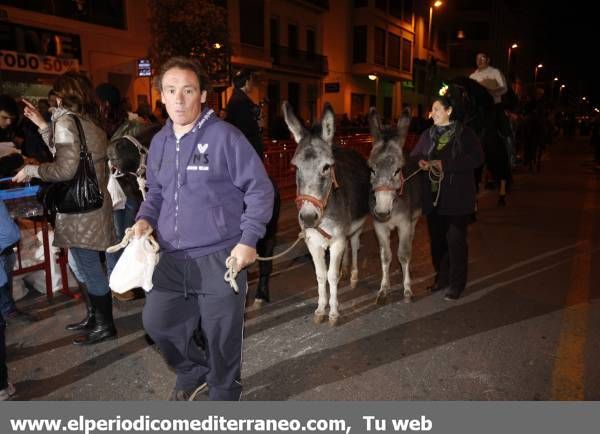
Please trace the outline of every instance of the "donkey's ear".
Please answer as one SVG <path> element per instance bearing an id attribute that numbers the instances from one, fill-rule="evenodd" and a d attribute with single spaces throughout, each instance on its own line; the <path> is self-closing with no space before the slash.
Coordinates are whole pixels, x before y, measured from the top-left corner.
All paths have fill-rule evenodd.
<path id="1" fill-rule="evenodd" d="M 286 123 L 296 142 L 299 143 L 303 137 L 305 132 L 304 128 L 298 119 L 295 115 L 291 106 L 288 101 L 284 101 L 282 105 L 282 110 Z"/>
<path id="2" fill-rule="evenodd" d="M 329 103 L 325 103 L 324 107 L 321 120 L 322 138 L 325 142 L 331 144 L 332 142 L 335 131 L 335 116 L 332 107 Z"/>
<path id="3" fill-rule="evenodd" d="M 402 113 L 402 114 L 399 119 L 397 124 L 397 128 L 399 136 L 402 137 L 407 135 L 410 123 L 411 117 L 410 109 L 409 108 L 405 108 Z"/>
<path id="4" fill-rule="evenodd" d="M 375 142 L 379 141 L 381 137 L 381 129 L 382 127 L 380 118 L 377 111 L 375 107 L 371 107 L 369 110 L 369 114 L 368 118 L 370 129 L 371 134 Z"/>

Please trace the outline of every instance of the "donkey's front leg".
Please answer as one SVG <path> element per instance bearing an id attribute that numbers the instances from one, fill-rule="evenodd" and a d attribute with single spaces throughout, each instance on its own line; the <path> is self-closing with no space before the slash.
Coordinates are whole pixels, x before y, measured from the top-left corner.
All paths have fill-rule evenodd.
<path id="1" fill-rule="evenodd" d="M 326 316 L 327 298 L 326 286 L 327 280 L 327 267 L 325 259 L 325 246 L 319 242 L 319 236 L 306 236 L 306 243 L 312 257 L 315 268 L 318 285 L 318 306 L 314 314 L 314 322 L 318 324 L 324 321 Z"/>
<path id="2" fill-rule="evenodd" d="M 377 293 L 376 304 L 382 305 L 385 304 L 390 287 L 389 269 L 390 267 L 392 257 L 390 243 L 390 228 L 384 223 L 374 222 L 374 227 L 378 240 L 380 251 L 380 256 L 382 273 L 382 277 L 379 292 Z"/>
<path id="3" fill-rule="evenodd" d="M 350 279 L 350 284 L 352 289 L 356 288 L 358 281 L 358 251 L 360 248 L 360 236 L 362 232 L 362 226 L 351 236 L 350 240 L 351 244 L 352 258 L 352 265 Z"/>
<path id="4" fill-rule="evenodd" d="M 340 237 L 335 239 L 334 239 L 330 245 L 330 261 L 327 276 L 329 284 L 330 295 L 329 304 L 330 308 L 329 317 L 329 322 L 332 327 L 338 324 L 339 316 L 337 294 L 340 265 L 346 246 L 346 241 L 345 237 Z"/>
<path id="5" fill-rule="evenodd" d="M 398 259 L 401 265 L 403 274 L 404 302 L 406 303 L 410 303 L 413 295 L 411 286 L 410 269 L 410 261 L 412 254 L 412 247 L 416 224 L 418 217 L 409 221 L 403 221 L 399 224 L 398 229 L 399 242 L 398 249 Z"/>

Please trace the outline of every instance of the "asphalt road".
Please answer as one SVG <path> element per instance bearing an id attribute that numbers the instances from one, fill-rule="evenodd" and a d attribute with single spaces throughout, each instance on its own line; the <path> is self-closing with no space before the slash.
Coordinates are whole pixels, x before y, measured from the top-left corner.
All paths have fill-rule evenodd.
<path id="1" fill-rule="evenodd" d="M 377 244 L 370 223 L 361 240 L 359 286 L 352 290 L 347 279 L 340 283 L 341 319 L 339 327 L 313 323 L 312 313 L 316 307 L 316 281 L 311 262 L 304 259 L 305 247 L 298 247 L 289 258 L 276 262 L 271 287 L 274 301 L 260 309 L 248 309 L 244 347 L 243 379 L 245 400 L 600 400 L 600 178 L 588 164 L 592 154 L 586 139 L 569 139 L 554 145 L 545 157 L 541 174 L 531 174 L 518 168 L 507 206 L 499 209 L 492 191 L 481 194 L 478 221 L 469 228 L 469 282 L 463 297 L 453 302 L 444 301 L 442 295 L 425 293 L 432 277 L 426 228 L 422 220 L 418 225 L 411 266 L 415 298 L 409 305 L 402 301 L 401 271 L 396 260 L 392 265 L 392 294 L 386 306 L 374 305 L 380 274 Z M 159 400 L 168 397 L 176 376 L 165 365 L 159 353 L 147 344 L 141 326 L 142 300 L 119 304 L 115 309 L 120 338 L 88 348 L 71 346 L 72 334 L 64 330 L 64 325 L 80 318 L 84 309 L 79 301 L 60 296 L 50 305 L 42 295 L 30 295 L 18 303 L 25 310 L 35 309 L 42 320 L 29 325 L 11 324 L 7 330 L 10 380 L 17 386 L 19 400 Z M 285 204 L 281 221 L 278 252 L 296 237 L 298 228 L 292 203 Z"/>

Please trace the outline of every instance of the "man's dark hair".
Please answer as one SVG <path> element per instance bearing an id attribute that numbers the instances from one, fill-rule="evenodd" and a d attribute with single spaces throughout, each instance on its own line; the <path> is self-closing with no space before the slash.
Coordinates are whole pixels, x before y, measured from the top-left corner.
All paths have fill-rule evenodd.
<path id="1" fill-rule="evenodd" d="M 8 95 L 0 95 L 0 110 L 6 112 L 9 116 L 18 117 L 18 107 L 15 99 Z"/>
<path id="2" fill-rule="evenodd" d="M 189 70 L 195 73 L 198 79 L 201 91 L 204 90 L 210 90 L 209 78 L 201 64 L 196 59 L 181 56 L 177 56 L 169 59 L 160 67 L 158 75 L 155 80 L 155 87 L 162 92 L 162 80 L 165 73 L 171 69 L 176 68 L 185 70 Z"/>
<path id="3" fill-rule="evenodd" d="M 243 69 L 239 70 L 234 76 L 233 75 L 232 82 L 235 88 L 240 89 L 245 85 L 247 81 L 253 78 L 254 74 L 254 72 L 248 69 Z"/>

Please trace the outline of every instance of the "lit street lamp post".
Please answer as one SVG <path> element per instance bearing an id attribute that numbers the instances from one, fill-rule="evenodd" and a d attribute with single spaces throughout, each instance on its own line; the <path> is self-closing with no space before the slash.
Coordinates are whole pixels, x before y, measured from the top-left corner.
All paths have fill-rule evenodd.
<path id="1" fill-rule="evenodd" d="M 439 8 L 443 3 L 444 2 L 438 0 L 434 2 L 432 6 L 430 6 L 429 11 L 428 35 L 427 40 L 427 48 L 428 50 L 432 50 L 431 43 L 432 21 L 433 15 L 433 8 Z"/>
<path id="2" fill-rule="evenodd" d="M 566 88 L 566 87 L 565 83 L 564 85 L 563 83 L 559 88 L 559 93 L 558 97 L 559 101 L 559 106 L 561 102 L 562 91 Z"/>
<path id="3" fill-rule="evenodd" d="M 378 96 L 379 80 L 379 76 L 376 74 L 373 73 L 368 75 L 369 80 L 374 81 L 375 81 L 375 108 L 378 109 Z"/>
<path id="4" fill-rule="evenodd" d="M 512 50 L 518 48 L 518 44 L 517 43 L 513 43 L 508 49 L 507 68 L 507 77 L 508 75 L 510 80 L 511 59 Z"/>
<path id="5" fill-rule="evenodd" d="M 543 64 L 539 63 L 541 64 L 536 65 L 534 73 L 534 98 L 538 99 L 537 98 L 537 78 L 539 69 L 543 68 Z"/>

